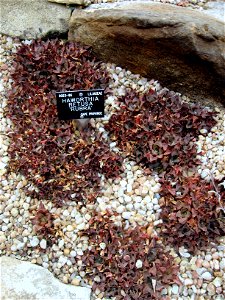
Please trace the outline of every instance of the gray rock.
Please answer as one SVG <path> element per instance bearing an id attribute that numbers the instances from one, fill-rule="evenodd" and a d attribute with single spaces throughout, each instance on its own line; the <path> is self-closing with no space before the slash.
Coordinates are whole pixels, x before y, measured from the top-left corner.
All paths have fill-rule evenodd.
<path id="1" fill-rule="evenodd" d="M 89 288 L 66 285 L 62 283 L 58 280 L 47 270 L 39 266 L 32 264 L 28 262 L 20 261 L 14 258 L 6 257 L 0 257 L 1 271 L 1 299 L 4 300 L 44 300 L 60 300 L 64 299 L 71 300 L 90 300 L 90 295 L 91 291 Z"/>
<path id="2" fill-rule="evenodd" d="M 1 3 L 1 20 L 0 33 L 14 37 L 19 37 L 23 39 L 38 38 L 43 37 L 47 35 L 62 34 L 66 33 L 68 30 L 68 24 L 71 12 L 70 9 L 65 6 L 60 5 L 42 0 L 37 1 L 35 0 L 8 0 Z"/>
<path id="3" fill-rule="evenodd" d="M 224 29 L 225 23 L 198 10 L 159 3 L 143 2 L 133 2 L 108 3 L 104 6 L 90 5 L 87 9 L 74 11 L 70 20 L 69 39 L 85 43 L 92 46 L 98 57 L 104 61 L 110 61 L 149 78 L 159 80 L 162 85 L 196 99 L 211 99 L 215 98 L 219 101 L 224 101 L 225 89 L 225 34 Z"/>
<path id="4" fill-rule="evenodd" d="M 218 0 L 216 1 L 210 1 L 205 4 L 203 8 L 203 13 L 205 13 L 218 19 L 224 22 L 225 20 L 225 4 L 224 0 Z"/>

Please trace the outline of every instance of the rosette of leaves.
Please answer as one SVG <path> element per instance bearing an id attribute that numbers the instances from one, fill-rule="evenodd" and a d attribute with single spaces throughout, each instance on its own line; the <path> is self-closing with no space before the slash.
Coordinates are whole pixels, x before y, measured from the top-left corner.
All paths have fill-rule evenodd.
<path id="1" fill-rule="evenodd" d="M 31 219 L 31 221 L 34 226 L 34 231 L 39 235 L 48 238 L 53 235 L 54 231 L 54 224 L 53 222 L 55 218 L 53 214 L 48 211 L 45 207 L 42 202 L 40 202 L 39 207 L 36 212 L 35 217 L 34 215 Z"/>
<path id="2" fill-rule="evenodd" d="M 79 269 L 85 271 L 87 275 L 93 282 L 93 290 L 99 289 L 100 291 L 105 293 L 106 297 L 114 297 L 117 299 L 135 300 L 164 299 L 161 295 L 161 290 L 166 286 L 175 282 L 179 284 L 177 276 L 178 267 L 174 261 L 173 257 L 164 249 L 163 245 L 154 238 L 149 238 L 144 227 L 139 227 L 126 230 L 122 227 L 116 226 L 110 218 L 110 214 L 94 216 L 89 222 L 89 228 L 80 234 L 89 236 L 89 250 L 85 251 L 83 257 L 77 257 L 83 261 L 83 266 Z M 142 263 L 142 266 L 136 264 L 139 259 Z"/>
<path id="3" fill-rule="evenodd" d="M 57 40 L 42 41 L 38 39 L 29 45 L 23 44 L 14 56 L 14 61 L 12 73 L 13 83 L 8 102 L 8 115 L 14 126 L 14 131 L 10 134 L 11 142 L 8 152 L 11 158 L 10 170 L 19 171 L 29 179 L 39 190 L 35 196 L 41 199 L 45 198 L 53 200 L 59 205 L 70 198 L 71 193 L 76 194 L 76 200 L 83 200 L 86 196 L 87 192 L 92 194 L 98 187 L 101 173 L 108 177 L 117 176 L 121 169 L 121 157 L 111 152 L 107 144 L 102 141 L 101 135 L 96 135 L 94 131 L 90 129 L 86 134 L 85 141 L 74 134 L 74 128 L 71 121 L 62 121 L 58 120 L 55 95 L 56 91 L 83 89 L 106 88 L 108 80 L 108 76 L 106 72 L 96 60 L 89 47 L 83 46 L 76 43 Z"/>
<path id="4" fill-rule="evenodd" d="M 120 98 L 121 104 L 121 110 L 111 117 L 106 127 L 110 134 L 111 140 L 115 139 L 120 147 L 127 155 L 131 155 L 139 163 L 151 170 L 155 170 L 159 172 L 168 172 L 174 165 L 181 169 L 191 167 L 197 163 L 195 159 L 196 154 L 195 139 L 203 128 L 209 130 L 216 122 L 213 117 L 215 113 L 209 111 L 197 105 L 182 103 L 180 97 L 173 92 L 164 89 L 159 93 L 150 90 L 148 94 L 140 95 L 133 91 Z"/>
<path id="5" fill-rule="evenodd" d="M 218 238 L 225 235 L 225 194 L 221 186 L 220 197 L 220 201 L 218 201 L 218 194 L 214 192 L 214 187 L 211 182 L 206 182 L 197 175 L 190 177 L 170 172 L 172 173 L 166 175 L 161 182 L 161 194 L 164 198 L 164 203 L 160 216 L 163 221 L 163 223 L 159 225 L 161 229 L 161 235 L 169 244 L 173 245 L 176 249 L 181 246 L 186 247 L 191 253 L 198 249 L 203 249 L 208 245 L 210 241 L 217 241 Z"/>

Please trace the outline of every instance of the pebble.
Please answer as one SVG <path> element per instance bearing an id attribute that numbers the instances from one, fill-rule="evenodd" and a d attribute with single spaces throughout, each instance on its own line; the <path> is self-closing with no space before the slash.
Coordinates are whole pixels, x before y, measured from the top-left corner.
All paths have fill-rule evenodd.
<path id="1" fill-rule="evenodd" d="M 17 217 L 19 213 L 17 208 L 12 208 L 11 213 L 11 214 L 13 217 Z"/>
<path id="2" fill-rule="evenodd" d="M 44 239 L 43 238 L 40 242 L 40 246 L 42 249 L 46 249 L 47 247 L 47 241 Z"/>
<path id="3" fill-rule="evenodd" d="M 138 269 L 142 268 L 143 264 L 143 262 L 139 259 L 137 260 L 135 265 L 137 269 Z"/>
<path id="4" fill-rule="evenodd" d="M 172 294 L 173 294 L 177 295 L 179 291 L 179 286 L 177 284 L 173 284 L 172 287 L 172 291 L 171 289 Z"/>
<path id="5" fill-rule="evenodd" d="M 202 273 L 200 277 L 205 280 L 209 281 L 212 280 L 213 277 L 211 273 L 209 272 L 205 272 L 203 273 Z"/>
<path id="6" fill-rule="evenodd" d="M 33 238 L 32 236 L 32 240 L 31 238 L 30 243 L 31 247 L 36 247 L 39 243 L 39 239 L 38 238 L 34 236 Z"/>
<path id="7" fill-rule="evenodd" d="M 80 282 L 81 280 L 77 278 L 74 278 L 71 282 L 72 285 L 79 286 L 80 284 Z"/>
<path id="8" fill-rule="evenodd" d="M 70 232 L 74 230 L 73 226 L 72 225 L 68 225 L 66 228 L 67 231 Z"/>
<path id="9" fill-rule="evenodd" d="M 122 215 L 123 218 L 129 220 L 132 214 L 131 212 L 123 212 Z"/>
<path id="10" fill-rule="evenodd" d="M 216 288 L 222 286 L 223 280 L 221 277 L 217 277 L 213 280 L 212 284 L 213 283 Z"/>

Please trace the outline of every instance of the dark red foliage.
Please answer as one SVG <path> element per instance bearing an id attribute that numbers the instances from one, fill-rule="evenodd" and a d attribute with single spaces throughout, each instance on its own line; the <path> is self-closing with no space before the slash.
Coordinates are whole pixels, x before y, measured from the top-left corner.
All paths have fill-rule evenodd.
<path id="1" fill-rule="evenodd" d="M 88 47 L 83 47 L 75 43 L 55 40 L 45 41 L 33 41 L 31 45 L 21 45 L 14 57 L 14 64 L 12 72 L 13 85 L 8 102 L 8 114 L 14 125 L 14 130 L 11 134 L 11 142 L 9 153 L 11 158 L 10 169 L 19 171 L 38 187 L 40 192 L 36 195 L 39 199 L 48 198 L 60 205 L 70 197 L 71 193 L 75 193 L 78 200 L 84 199 L 87 189 L 91 194 L 93 189 L 97 189 L 101 174 L 110 177 L 117 176 L 121 170 L 122 159 L 116 154 L 111 153 L 108 145 L 103 142 L 101 136 L 97 136 L 91 128 L 81 139 L 77 131 L 75 133 L 72 121 L 59 121 L 57 114 L 55 95 L 55 91 L 100 88 L 105 88 L 109 77 L 96 61 Z"/>
<path id="2" fill-rule="evenodd" d="M 177 166 L 181 169 L 184 167 L 191 167 L 195 162 L 196 148 L 193 142 L 202 128 L 210 129 L 216 123 L 212 116 L 216 114 L 203 109 L 199 106 L 182 103 L 178 95 L 165 89 L 158 94 L 152 91 L 144 95 L 139 95 L 133 92 L 121 98 L 121 110 L 113 115 L 106 126 L 111 135 L 111 139 L 116 139 L 121 149 L 129 155 L 134 156 L 137 162 L 151 169 L 157 170 L 159 172 L 168 172 L 173 166 Z"/>
<path id="3" fill-rule="evenodd" d="M 39 207 L 37 210 L 35 216 L 31 219 L 33 226 L 34 224 L 34 229 L 37 234 L 48 238 L 54 233 L 54 226 L 53 222 L 55 218 L 54 215 L 49 212 L 45 207 L 41 201 Z"/>
<path id="4" fill-rule="evenodd" d="M 213 117 L 215 113 L 209 111 L 197 105 L 193 105 L 181 102 L 179 96 L 165 89 L 158 94 L 152 91 L 145 95 L 139 95 L 133 92 L 121 98 L 121 110 L 112 116 L 107 127 L 111 135 L 111 139 L 117 140 L 119 147 L 129 155 L 131 155 L 146 168 L 146 172 L 151 173 L 152 170 L 159 172 L 162 186 L 161 194 L 165 199 L 165 204 L 161 213 L 161 218 L 163 219 L 162 230 L 162 234 L 166 241 L 177 247 L 184 245 L 192 251 L 207 245 L 209 241 L 225 234 L 224 212 L 219 208 L 218 196 L 214 193 L 210 193 L 214 188 L 211 184 L 204 181 L 199 176 L 188 177 L 184 175 L 191 171 L 194 172 L 195 165 L 197 165 L 195 139 L 203 128 L 210 130 L 216 122 Z"/>
<path id="5" fill-rule="evenodd" d="M 160 217 L 164 222 L 160 224 L 161 230 L 161 234 L 167 242 L 171 244 L 176 248 L 180 246 L 184 246 L 188 249 L 193 252 L 198 249 L 203 248 L 208 245 L 210 241 L 214 241 L 218 239 L 218 237 L 225 235 L 225 215 L 224 210 L 220 208 L 225 206 L 225 193 L 221 188 L 218 195 L 215 193 L 215 189 L 212 184 L 203 180 L 198 176 L 188 177 L 181 175 L 171 173 L 166 175 L 162 181 L 161 194 L 164 198 L 165 203 L 162 207 L 162 211 Z M 219 203 L 218 196 L 221 198 Z"/>
<path id="6" fill-rule="evenodd" d="M 137 227 L 133 229 L 124 230 L 124 228 L 116 226 L 110 219 L 110 214 L 104 215 L 95 215 L 89 222 L 89 229 L 85 231 L 81 234 L 89 236 L 89 242 L 91 249 L 86 251 L 81 258 L 84 263 L 80 270 L 85 270 L 89 277 L 94 281 L 93 288 L 95 291 L 98 287 L 99 291 L 104 291 L 107 297 L 114 297 L 118 300 L 122 299 L 133 300 L 165 299 L 160 295 L 160 291 L 167 285 L 175 282 L 179 284 L 177 276 L 178 267 L 175 263 L 173 257 L 168 253 L 160 242 L 155 238 L 149 238 L 145 229 L 141 227 Z M 143 264 L 141 268 L 136 267 L 137 260 L 141 260 Z M 156 286 L 154 291 L 151 279 L 156 280 Z M 100 276 L 100 280 L 95 281 L 96 276 Z M 106 247 L 104 248 L 101 243 L 105 243 Z"/>

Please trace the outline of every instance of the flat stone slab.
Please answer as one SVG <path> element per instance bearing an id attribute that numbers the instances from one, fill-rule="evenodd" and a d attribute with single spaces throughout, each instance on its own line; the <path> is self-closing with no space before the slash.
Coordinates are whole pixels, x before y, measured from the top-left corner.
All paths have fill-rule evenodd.
<path id="1" fill-rule="evenodd" d="M 91 289 L 84 287 L 75 286 L 63 284 L 57 279 L 46 269 L 37 265 L 32 264 L 28 262 L 20 261 L 14 258 L 4 256 L 0 258 L 1 272 L 1 300 L 90 300 Z"/>
<path id="2" fill-rule="evenodd" d="M 0 10 L 1 18 L 0 33 L 14 37 L 18 37 L 23 39 L 40 38 L 45 36 L 49 34 L 58 33 L 60 34 L 68 32 L 68 24 L 71 13 L 71 10 L 65 6 L 54 3 L 51 3 L 46 0 L 8 0 L 1 2 L 1 12 Z"/>
<path id="3" fill-rule="evenodd" d="M 69 39 L 92 46 L 96 55 L 105 62 L 112 62 L 150 79 L 159 80 L 162 85 L 174 91 L 179 92 L 197 100 L 204 99 L 210 100 L 214 99 L 224 103 L 225 91 L 225 23 L 221 19 L 210 16 L 196 9 L 185 8 L 167 4 L 144 1 L 125 1 L 127 2 L 107 3 L 103 5 L 91 5 L 86 9 L 74 11 L 70 20 Z"/>

